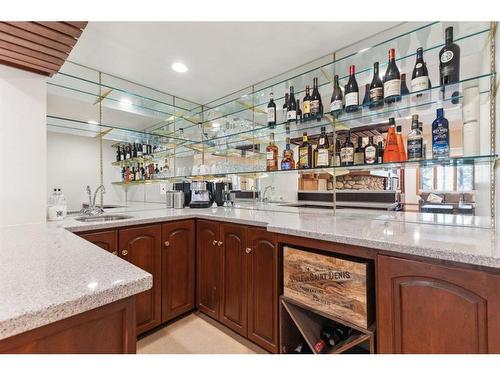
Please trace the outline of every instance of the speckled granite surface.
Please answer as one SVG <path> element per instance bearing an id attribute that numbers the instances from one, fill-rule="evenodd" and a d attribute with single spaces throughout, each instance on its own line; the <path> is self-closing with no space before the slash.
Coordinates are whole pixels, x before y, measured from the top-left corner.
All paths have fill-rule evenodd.
<path id="1" fill-rule="evenodd" d="M 70 217 L 61 222 L 0 228 L 0 339 L 14 335 L 103 305 L 148 289 L 152 284 L 151 275 L 70 233 L 125 226 L 194 218 L 202 218 L 264 227 L 273 232 L 362 246 L 391 251 L 500 269 L 500 244 L 493 230 L 439 225 L 416 224 L 410 220 L 393 220 L 392 214 L 385 213 L 366 219 L 358 210 L 356 215 L 347 210 L 338 211 L 336 217 L 320 209 L 306 209 L 290 208 L 286 213 L 270 204 L 264 207 L 257 207 L 252 204 L 242 204 L 239 208 L 167 209 L 162 204 L 132 204 L 128 207 L 106 210 L 111 213 L 126 213 L 131 219 L 110 222 L 82 223 Z"/>

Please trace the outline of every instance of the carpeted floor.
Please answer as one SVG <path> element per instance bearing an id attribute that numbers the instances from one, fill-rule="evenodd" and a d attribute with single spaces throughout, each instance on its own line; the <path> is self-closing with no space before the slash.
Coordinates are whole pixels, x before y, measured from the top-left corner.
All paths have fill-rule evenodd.
<path id="1" fill-rule="evenodd" d="M 224 326 L 208 317 L 200 313 L 196 312 L 165 327 L 139 340 L 137 344 L 137 354 L 249 354 L 266 353 L 265 351 L 252 343 L 236 334 Z"/>

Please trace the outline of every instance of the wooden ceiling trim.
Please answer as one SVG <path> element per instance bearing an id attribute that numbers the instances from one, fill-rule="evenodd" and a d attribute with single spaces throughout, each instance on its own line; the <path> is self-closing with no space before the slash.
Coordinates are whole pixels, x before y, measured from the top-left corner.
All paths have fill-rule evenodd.
<path id="1" fill-rule="evenodd" d="M 59 22 L 26 21 L 18 22 L 0 22 L 0 63 L 31 71 L 45 75 L 51 75 L 58 71 L 64 62 L 88 23 L 83 21 Z"/>
<path id="2" fill-rule="evenodd" d="M 11 25 L 1 22 L 0 23 L 0 31 L 4 32 L 17 37 L 54 49 L 69 54 L 70 50 L 71 52 L 72 47 L 44 37 L 32 33 Z"/>

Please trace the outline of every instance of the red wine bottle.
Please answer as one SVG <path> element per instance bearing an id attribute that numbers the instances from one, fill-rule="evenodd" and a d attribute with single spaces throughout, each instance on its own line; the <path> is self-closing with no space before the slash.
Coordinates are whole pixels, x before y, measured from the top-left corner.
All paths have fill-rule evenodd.
<path id="1" fill-rule="evenodd" d="M 382 107 L 384 103 L 383 104 L 384 93 L 382 80 L 380 79 L 379 72 L 379 63 L 375 62 L 373 66 L 373 77 L 370 86 L 369 98 L 370 104 L 370 109 L 376 109 Z"/>
<path id="2" fill-rule="evenodd" d="M 296 112 L 297 108 L 296 107 L 296 103 L 294 93 L 294 87 L 292 86 L 291 85 L 290 90 L 289 98 L 287 106 L 287 122 L 290 123 L 296 121 Z"/>
<path id="3" fill-rule="evenodd" d="M 347 84 L 345 87 L 345 109 L 347 113 L 356 112 L 359 108 L 359 90 L 355 75 L 355 66 L 351 65 L 349 68 L 349 79 Z"/>
<path id="4" fill-rule="evenodd" d="M 334 82 L 333 91 L 330 104 L 330 113 L 335 116 L 338 116 L 341 112 L 343 108 L 343 93 L 341 88 L 339 84 L 339 79 L 338 75 L 334 75 Z"/>
<path id="5" fill-rule="evenodd" d="M 311 118 L 313 119 L 317 119 L 317 121 L 320 121 L 322 116 L 321 109 L 322 108 L 321 97 L 318 88 L 318 78 L 314 76 L 313 81 L 313 89 L 311 97 Z"/>
<path id="6" fill-rule="evenodd" d="M 296 101 L 296 124 L 303 121 L 302 118 L 303 117 L 302 112 L 300 105 L 300 101 L 298 98 Z"/>
<path id="7" fill-rule="evenodd" d="M 270 95 L 270 99 L 269 102 L 267 106 L 267 119 L 268 127 L 273 128 L 275 127 L 276 123 L 276 105 L 273 98 L 273 94 L 271 91 Z"/>
<path id="8" fill-rule="evenodd" d="M 400 73 L 395 61 L 395 49 L 391 48 L 389 51 L 389 60 L 386 72 L 384 76 L 384 101 L 389 104 L 395 102 L 400 99 L 401 95 L 401 80 Z"/>
<path id="9" fill-rule="evenodd" d="M 302 111 L 303 121 L 307 121 L 310 120 L 311 114 L 310 105 L 311 107 L 311 102 L 310 89 L 309 85 L 306 85 L 305 94 L 305 95 L 303 99 L 303 107 Z"/>
<path id="10" fill-rule="evenodd" d="M 429 89 L 429 76 L 427 68 L 423 58 L 423 50 L 420 46 L 416 52 L 416 60 L 415 65 L 412 72 L 411 83 L 411 93 Z M 423 93 L 419 93 L 415 96 L 421 97 Z"/>

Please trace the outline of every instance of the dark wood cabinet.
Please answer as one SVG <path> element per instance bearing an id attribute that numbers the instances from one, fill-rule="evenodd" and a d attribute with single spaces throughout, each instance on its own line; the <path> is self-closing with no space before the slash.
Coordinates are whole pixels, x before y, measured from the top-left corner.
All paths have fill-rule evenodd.
<path id="1" fill-rule="evenodd" d="M 119 256 L 140 268 L 152 274 L 153 278 L 153 288 L 141 293 L 136 296 L 136 305 L 137 333 L 139 334 L 155 327 L 161 323 L 161 225 L 157 225 L 143 226 L 124 229 L 119 229 Z"/>
<path id="2" fill-rule="evenodd" d="M 197 221 L 197 253 L 196 257 L 197 273 L 197 306 L 200 311 L 215 319 L 219 319 L 219 306 L 221 283 L 221 275 L 220 273 L 221 263 L 220 228 L 218 223 L 204 220 Z"/>
<path id="3" fill-rule="evenodd" d="M 247 266 L 249 257 L 247 243 L 246 227 L 240 225 L 222 224 L 220 229 L 222 242 L 222 266 L 221 270 L 222 282 L 222 290 L 220 304 L 220 318 L 221 322 L 243 336 L 247 336 Z"/>
<path id="4" fill-rule="evenodd" d="M 114 254 L 114 255 L 118 255 L 118 230 L 107 230 L 109 231 L 93 232 L 94 233 L 81 234 L 80 237 Z"/>
<path id="5" fill-rule="evenodd" d="M 278 270 L 278 251 L 276 243 L 275 235 L 264 229 L 256 228 L 249 228 L 247 232 L 249 252 L 248 267 L 248 338 L 259 345 L 273 353 L 278 353 L 278 329 L 279 325 L 278 318 L 279 291 Z"/>
<path id="6" fill-rule="evenodd" d="M 162 225 L 162 268 L 161 272 L 162 278 L 162 312 L 161 314 L 163 323 L 195 308 L 195 229 L 194 220 L 187 220 L 183 221 L 166 223 Z"/>
<path id="7" fill-rule="evenodd" d="M 377 308 L 378 352 L 383 354 L 398 353 L 500 353 L 500 275 L 492 274 L 482 271 L 471 270 L 385 256 L 377 256 Z"/>

